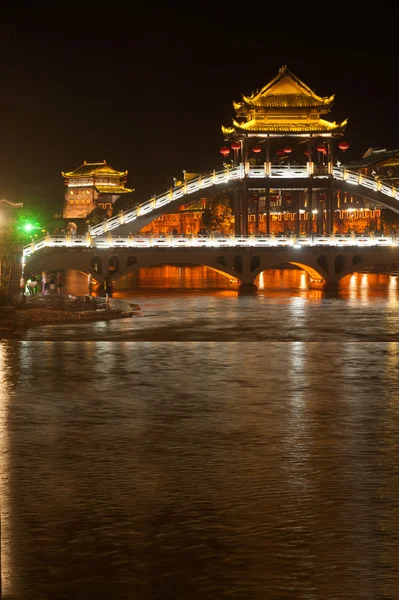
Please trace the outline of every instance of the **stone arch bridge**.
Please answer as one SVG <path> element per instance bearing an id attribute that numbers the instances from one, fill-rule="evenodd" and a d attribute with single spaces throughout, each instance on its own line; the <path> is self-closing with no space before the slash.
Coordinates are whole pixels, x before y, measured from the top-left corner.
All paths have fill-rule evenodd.
<path id="1" fill-rule="evenodd" d="M 351 172 L 342 167 L 333 167 L 330 174 L 326 169 L 313 172 L 310 162 L 306 166 L 274 165 L 266 164 L 258 166 L 243 164 L 189 180 L 139 205 L 90 228 L 86 237 L 47 237 L 26 247 L 23 252 L 26 269 L 39 271 L 67 268 L 87 273 L 92 268 L 100 284 L 110 271 L 115 279 L 142 268 L 164 264 L 179 264 L 202 265 L 221 273 L 241 286 L 252 288 L 257 277 L 263 270 L 289 263 L 303 268 L 309 275 L 309 287 L 336 287 L 342 278 L 362 267 L 373 267 L 379 264 L 397 264 L 399 259 L 399 247 L 396 239 L 367 237 L 349 239 L 335 236 L 282 237 L 237 235 L 232 237 L 187 238 L 179 237 L 150 240 L 135 235 L 146 225 L 163 213 L 173 211 L 183 204 L 222 190 L 255 188 L 306 189 L 326 189 L 331 199 L 334 189 L 347 191 L 399 213 L 399 190 L 380 181 Z"/>
<path id="2" fill-rule="evenodd" d="M 374 267 L 379 264 L 399 264 L 399 246 L 394 238 L 381 238 L 376 240 L 370 237 L 353 238 L 303 237 L 297 239 L 287 237 L 251 237 L 213 238 L 202 237 L 194 238 L 171 237 L 167 238 L 116 238 L 114 247 L 110 238 L 97 237 L 98 246 L 88 246 L 85 237 L 76 238 L 67 246 L 51 245 L 52 239 L 38 251 L 25 256 L 25 272 L 48 270 L 70 269 L 86 273 L 91 269 L 100 285 L 110 272 L 114 280 L 143 268 L 161 265 L 184 265 L 204 266 L 226 276 L 226 286 L 233 284 L 240 288 L 255 288 L 258 275 L 266 269 L 280 268 L 284 265 L 290 264 L 301 268 L 309 274 L 309 288 L 330 289 L 337 288 L 342 278 L 364 267 Z M 143 242 L 145 246 L 140 246 L 138 242 Z"/>

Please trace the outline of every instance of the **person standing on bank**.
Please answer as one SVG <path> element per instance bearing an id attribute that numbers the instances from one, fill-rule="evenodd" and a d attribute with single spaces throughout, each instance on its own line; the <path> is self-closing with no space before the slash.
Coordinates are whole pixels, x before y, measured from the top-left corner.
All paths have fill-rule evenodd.
<path id="1" fill-rule="evenodd" d="M 29 281 L 28 282 L 28 287 L 30 295 L 32 296 L 36 295 L 37 291 L 37 287 L 38 283 L 37 281 L 37 277 L 35 273 L 32 273 Z"/>
<path id="2" fill-rule="evenodd" d="M 48 295 L 49 291 L 48 273 L 45 271 L 43 271 L 42 274 L 41 282 L 42 288 L 41 287 L 42 295 Z"/>
<path id="3" fill-rule="evenodd" d="M 56 282 L 57 294 L 63 294 L 64 282 L 64 276 L 62 272 L 60 271 L 58 271 L 56 277 Z"/>
<path id="4" fill-rule="evenodd" d="M 106 295 L 107 296 L 110 298 L 112 297 L 113 285 L 113 281 L 111 277 L 111 276 L 108 275 L 105 279 L 104 283 L 104 287 Z"/>
<path id="5" fill-rule="evenodd" d="M 24 299 L 25 296 L 25 293 L 26 283 L 24 275 L 22 273 L 20 280 L 20 287 L 21 295 Z"/>

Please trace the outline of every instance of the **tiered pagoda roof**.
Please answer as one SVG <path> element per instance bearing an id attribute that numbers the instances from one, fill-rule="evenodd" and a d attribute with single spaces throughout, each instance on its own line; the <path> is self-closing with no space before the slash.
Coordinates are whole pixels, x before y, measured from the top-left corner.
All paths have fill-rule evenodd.
<path id="1" fill-rule="evenodd" d="M 119 180 L 123 177 L 127 177 L 128 170 L 122 172 L 114 169 L 104 160 L 103 162 L 89 163 L 85 161 L 77 168 L 70 172 L 62 172 L 62 176 L 67 179 L 75 179 L 85 177 L 115 178 Z M 129 193 L 135 190 L 127 188 L 122 185 L 108 185 L 99 183 L 95 185 L 95 189 L 102 194 L 118 194 Z"/>
<path id="2" fill-rule="evenodd" d="M 227 137 L 234 137 L 241 134 L 266 136 L 271 135 L 276 136 L 287 135 L 326 134 L 330 136 L 343 133 L 347 123 L 347 119 L 341 123 L 331 122 L 321 118 L 320 115 L 329 113 L 335 96 L 323 97 L 319 96 L 284 66 L 279 71 L 278 75 L 259 91 L 249 96 L 242 96 L 242 102 L 233 102 L 233 106 L 236 112 L 236 117 L 233 121 L 232 127 L 222 127 L 223 134 Z"/>

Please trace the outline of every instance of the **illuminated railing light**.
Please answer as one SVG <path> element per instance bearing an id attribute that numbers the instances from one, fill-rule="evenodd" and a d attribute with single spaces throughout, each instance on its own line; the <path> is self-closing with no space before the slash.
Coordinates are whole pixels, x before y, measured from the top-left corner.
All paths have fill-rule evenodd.
<path id="1" fill-rule="evenodd" d="M 259 166 L 240 163 L 240 165 L 218 172 L 214 171 L 209 175 L 205 176 L 201 175 L 180 187 L 159 196 L 153 197 L 149 202 L 145 202 L 139 209 L 143 215 L 163 206 L 172 201 L 189 194 L 194 193 L 203 188 L 224 184 L 231 179 L 243 179 L 247 174 L 249 178 L 269 176 L 282 179 L 287 178 L 301 178 L 309 176 L 308 170 L 309 164 L 296 166 L 284 165 L 269 165 L 266 173 L 264 165 Z M 399 201 L 399 191 L 391 186 L 383 185 L 381 181 L 376 182 L 373 178 L 366 177 L 355 172 L 351 172 L 340 166 L 333 166 L 332 173 L 336 179 L 345 181 L 353 185 L 357 185 L 374 190 L 394 198 Z M 107 231 L 107 220 L 103 225 L 90 229 L 91 236 L 97 236 Z M 125 223 L 137 218 L 138 214 L 136 212 L 133 218 L 129 218 L 127 213 L 122 213 Z M 88 187 L 93 184 L 88 183 L 81 186 L 72 183 L 70 187 Z M 317 168 L 314 177 L 321 178 L 325 177 L 324 173 L 317 174 Z M 115 182 L 109 185 L 117 185 Z M 306 212 L 300 209 L 300 213 Z"/>

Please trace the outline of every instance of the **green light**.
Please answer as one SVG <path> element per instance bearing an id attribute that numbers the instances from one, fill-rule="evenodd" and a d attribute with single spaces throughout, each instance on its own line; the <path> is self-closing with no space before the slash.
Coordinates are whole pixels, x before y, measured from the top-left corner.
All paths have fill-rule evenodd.
<path id="1" fill-rule="evenodd" d="M 24 225 L 24 230 L 28 232 L 33 230 L 34 228 L 34 226 L 32 224 L 28 223 Z"/>

